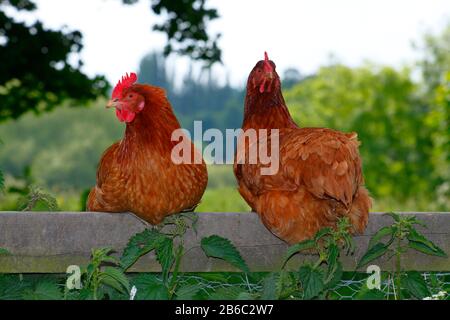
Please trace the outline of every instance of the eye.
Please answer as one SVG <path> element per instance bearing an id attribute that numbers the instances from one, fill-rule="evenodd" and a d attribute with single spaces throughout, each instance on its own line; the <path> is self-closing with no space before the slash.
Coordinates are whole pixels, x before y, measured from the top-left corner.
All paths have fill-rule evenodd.
<path id="1" fill-rule="evenodd" d="M 129 94 L 128 98 L 133 98 L 133 94 Z"/>
<path id="2" fill-rule="evenodd" d="M 261 73 L 261 69 L 257 69 L 257 72 L 260 73 Z"/>

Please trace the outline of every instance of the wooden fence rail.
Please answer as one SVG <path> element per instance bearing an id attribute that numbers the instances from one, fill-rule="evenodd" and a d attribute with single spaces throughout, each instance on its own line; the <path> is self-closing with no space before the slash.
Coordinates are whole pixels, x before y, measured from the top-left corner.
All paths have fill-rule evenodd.
<path id="1" fill-rule="evenodd" d="M 69 265 L 82 265 L 88 263 L 92 248 L 111 247 L 120 253 L 131 236 L 149 227 L 133 215 L 128 213 L 120 214 L 76 212 L 58 213 L 0 212 L 0 247 L 9 250 L 11 255 L 0 255 L 0 273 L 64 273 Z M 286 251 L 287 245 L 271 234 L 262 224 L 255 213 L 198 213 L 197 233 L 189 229 L 184 238 L 186 250 L 182 261 L 181 270 L 187 272 L 236 271 L 233 267 L 219 260 L 206 257 L 200 247 L 200 241 L 203 237 L 216 234 L 230 239 L 239 250 L 252 271 L 270 271 L 277 270 Z M 450 253 L 450 213 L 401 213 L 407 215 L 415 215 L 426 224 L 427 228 L 419 228 L 426 236 L 442 248 L 445 252 Z M 391 218 L 380 213 L 371 213 L 368 227 L 364 235 L 354 237 L 357 247 L 354 255 L 343 257 L 344 269 L 353 270 L 357 262 L 366 249 L 370 237 L 380 228 L 391 223 Z M 431 271 L 450 271 L 450 258 L 433 257 L 414 252 L 407 252 L 403 257 L 403 266 L 408 270 Z M 149 254 L 141 259 L 131 270 L 138 272 L 147 271 L 151 272 L 161 270 L 153 254 Z M 383 258 L 373 263 L 385 270 L 391 270 L 394 263 Z M 296 268 L 301 261 L 309 258 L 308 255 L 297 255 L 289 264 L 289 268 Z"/>

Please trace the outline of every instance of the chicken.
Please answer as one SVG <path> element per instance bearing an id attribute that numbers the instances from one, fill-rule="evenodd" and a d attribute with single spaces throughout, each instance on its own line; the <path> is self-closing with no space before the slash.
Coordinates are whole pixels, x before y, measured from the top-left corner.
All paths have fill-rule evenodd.
<path id="1" fill-rule="evenodd" d="M 137 84 L 137 75 L 133 73 L 123 77 L 115 87 L 107 107 L 115 107 L 118 120 L 126 123 L 124 138 L 111 146 L 105 151 L 98 166 L 96 186 L 92 189 L 88 197 L 87 206 L 87 211 L 116 212 L 132 212 L 142 219 L 154 225 L 161 223 L 166 216 L 192 209 L 198 204 L 205 190 L 208 178 L 206 166 L 200 154 L 189 139 L 185 135 L 182 140 L 191 147 L 191 159 L 201 159 L 191 164 L 173 161 L 172 151 L 178 141 L 172 141 L 172 133 L 180 129 L 180 125 L 174 114 L 170 104 L 163 89 L 145 84 Z"/>
<path id="2" fill-rule="evenodd" d="M 257 212 L 265 226 L 276 236 L 291 244 L 312 238 L 322 227 L 335 227 L 339 217 L 348 217 L 352 226 L 350 232 L 355 233 L 363 233 L 367 224 L 369 210 L 371 206 L 371 199 L 364 183 L 356 133 L 345 133 L 325 128 L 299 128 L 291 117 L 282 95 L 280 79 L 276 71 L 275 64 L 269 60 L 266 52 L 265 60 L 259 61 L 251 72 L 248 80 L 241 139 L 238 145 L 234 167 L 234 172 L 238 182 L 239 192 L 253 210 Z M 246 156 L 257 143 L 267 149 L 274 138 L 279 143 L 278 170 L 264 175 L 262 169 L 268 167 L 259 160 L 252 164 L 248 159 L 252 156 Z M 257 131 L 256 141 L 242 140 L 251 128 Z M 268 131 L 265 139 L 261 132 L 261 128 Z"/>

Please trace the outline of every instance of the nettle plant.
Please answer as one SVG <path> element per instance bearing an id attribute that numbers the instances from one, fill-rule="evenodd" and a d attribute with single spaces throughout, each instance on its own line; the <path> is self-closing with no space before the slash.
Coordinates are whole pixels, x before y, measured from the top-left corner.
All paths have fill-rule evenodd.
<path id="1" fill-rule="evenodd" d="M 348 218 L 343 218 L 338 221 L 336 229 L 328 228 L 324 228 L 317 233 L 313 239 L 303 241 L 288 248 L 282 267 L 279 288 L 279 293 L 271 298 L 285 298 L 288 293 L 292 298 L 312 299 L 316 298 L 327 299 L 330 292 L 339 282 L 342 278 L 343 274 L 343 269 L 342 264 L 339 258 L 342 251 L 346 254 L 351 254 L 355 248 L 354 243 L 349 231 L 351 225 Z M 289 260 L 297 253 L 306 251 L 309 254 L 317 256 L 317 260 L 304 263 L 288 282 L 287 291 L 285 290 L 283 278 L 286 279 L 286 273 L 284 270 Z"/>
<path id="2" fill-rule="evenodd" d="M 15 177 L 17 181 L 13 185 L 5 186 L 5 178 L 3 173 L 0 169 L 0 194 L 8 194 L 17 195 L 18 197 L 16 209 L 19 211 L 58 211 L 59 209 L 56 198 L 41 187 L 35 184 L 35 180 L 30 166 L 26 166 L 23 171 L 20 177 Z"/>
<path id="3" fill-rule="evenodd" d="M 80 287 L 71 289 L 53 279 L 38 278 L 29 282 L 23 281 L 21 276 L 18 284 L 11 276 L 0 276 L 0 298 L 49 299 L 88 300 L 111 299 L 163 300 L 174 299 L 201 299 L 208 290 L 207 299 L 262 299 L 266 300 L 289 299 L 333 299 L 333 293 L 343 278 L 343 267 L 340 258 L 353 253 L 355 246 L 349 231 L 351 226 L 347 218 L 339 219 L 336 228 L 323 228 L 312 238 L 289 247 L 278 271 L 266 274 L 251 272 L 247 264 L 237 249 L 229 240 L 217 235 L 208 236 L 201 240 L 201 247 L 206 256 L 223 260 L 231 264 L 242 272 L 239 281 L 232 283 L 231 278 L 218 274 L 199 274 L 191 277 L 192 281 L 185 281 L 190 276 L 180 273 L 180 263 L 185 252 L 184 237 L 187 230 L 191 228 L 196 232 L 197 215 L 193 213 L 183 213 L 178 215 L 168 217 L 162 225 L 147 229 L 131 238 L 119 258 L 115 257 L 111 248 L 93 249 L 90 263 L 81 268 Z M 382 228 L 371 238 L 367 252 L 361 257 L 357 270 L 384 256 L 388 259 L 395 259 L 395 274 L 386 273 L 389 279 L 394 278 L 394 298 L 399 299 L 440 299 L 448 297 L 447 293 L 440 290 L 436 276 L 431 273 L 427 283 L 419 272 L 402 270 L 401 257 L 408 250 L 415 250 L 425 254 L 446 257 L 445 253 L 416 229 L 417 225 L 425 225 L 415 217 L 388 213 L 393 219 L 393 224 Z M 142 257 L 150 252 L 154 253 L 161 267 L 161 273 L 141 273 L 137 275 L 127 272 Z M 355 299 L 388 299 L 384 292 L 363 286 Z M 305 253 L 308 259 L 293 271 L 290 262 L 297 253 Z M 216 289 L 211 285 L 218 282 L 224 284 Z M 10 253 L 0 248 L 0 255 Z"/>
<path id="4" fill-rule="evenodd" d="M 123 299 L 124 295 L 133 299 L 145 300 L 150 299 L 164 300 L 173 299 L 192 299 L 205 285 L 201 283 L 193 284 L 180 283 L 179 270 L 184 251 L 183 236 L 189 228 L 196 229 L 197 215 L 190 213 L 183 213 L 176 216 L 170 216 L 158 227 L 147 229 L 131 238 L 119 259 L 114 258 L 110 253 L 114 252 L 109 248 L 94 250 L 91 263 L 82 271 L 82 290 L 69 290 L 66 294 L 69 298 L 88 299 Z M 201 247 L 207 256 L 222 259 L 230 263 L 244 272 L 249 272 L 248 267 L 238 251 L 227 239 L 215 235 L 201 239 Z M 125 274 L 140 258 L 150 252 L 154 252 L 162 270 L 160 274 L 143 273 L 133 277 L 129 281 Z M 130 287 L 136 290 L 132 294 Z"/>
<path id="5" fill-rule="evenodd" d="M 416 226 L 427 227 L 424 223 L 420 221 L 414 216 L 402 216 L 393 212 L 385 214 L 391 217 L 394 221 L 392 225 L 381 228 L 370 240 L 367 252 L 363 256 L 358 264 L 358 268 L 365 266 L 376 259 L 387 255 L 387 259 L 395 258 L 395 272 L 393 276 L 395 280 L 394 285 L 394 293 L 395 299 L 400 299 L 413 296 L 419 299 L 423 299 L 432 295 L 425 280 L 419 272 L 412 271 L 404 272 L 401 263 L 401 258 L 403 254 L 409 250 L 417 251 L 429 255 L 441 257 L 447 257 L 447 254 L 440 248 L 417 230 Z"/>
<path id="6" fill-rule="evenodd" d="M 209 286 L 208 282 L 183 282 L 179 270 L 184 251 L 183 237 L 187 230 L 196 226 L 197 216 L 192 213 L 184 213 L 177 216 L 170 217 L 160 226 L 146 230 L 132 237 L 119 260 L 110 256 L 111 250 L 107 248 L 93 251 L 93 258 L 88 267 L 83 269 L 83 289 L 78 291 L 78 297 L 73 289 L 65 295 L 70 298 L 89 299 L 121 299 L 129 297 L 131 287 L 135 290 L 131 295 L 132 299 L 195 299 Z M 287 299 L 326 299 L 333 298 L 332 293 L 343 278 L 343 267 L 340 258 L 342 254 L 347 255 L 354 253 L 355 244 L 349 232 L 351 225 L 346 217 L 338 221 L 336 228 L 325 228 L 319 231 L 313 239 L 303 241 L 288 248 L 279 271 L 264 275 L 255 286 L 249 286 L 249 279 L 255 280 L 255 273 L 251 273 L 248 266 L 238 251 L 229 240 L 216 235 L 206 237 L 201 240 L 201 247 L 207 256 L 224 260 L 243 272 L 248 286 L 237 286 L 229 285 L 216 290 L 210 297 L 216 299 L 262 299 L 266 300 Z M 424 225 L 413 216 L 403 217 L 397 214 L 389 213 L 394 219 L 393 225 L 381 228 L 371 239 L 368 250 L 363 256 L 358 265 L 358 269 L 385 255 L 389 259 L 395 257 L 397 269 L 395 273 L 395 298 L 417 298 L 421 299 L 432 296 L 430 289 L 419 272 L 401 272 L 401 255 L 410 249 L 437 256 L 447 256 L 442 250 L 417 231 L 413 226 Z M 153 251 L 163 271 L 159 274 L 142 273 L 128 280 L 125 274 L 141 257 Z M 309 259 L 295 271 L 287 271 L 288 262 L 298 253 L 306 253 Z M 361 299 L 386 299 L 384 292 L 363 288 L 356 298 Z M 385 238 L 389 239 L 385 242 L 381 242 Z"/>

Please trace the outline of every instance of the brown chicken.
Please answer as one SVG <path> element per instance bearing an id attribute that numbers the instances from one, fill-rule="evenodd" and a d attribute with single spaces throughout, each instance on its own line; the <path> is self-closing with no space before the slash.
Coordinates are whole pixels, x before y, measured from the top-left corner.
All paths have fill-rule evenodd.
<path id="1" fill-rule="evenodd" d="M 275 70 L 275 65 L 265 53 L 265 60 L 258 62 L 250 74 L 247 85 L 243 126 L 244 134 L 251 129 L 257 130 L 257 141 L 249 141 L 248 136 L 241 135 L 241 140 L 238 146 L 234 167 L 234 172 L 238 182 L 240 193 L 253 210 L 257 212 L 265 226 L 278 237 L 289 243 L 296 243 L 312 237 L 323 227 L 334 227 L 338 218 L 348 217 L 352 225 L 352 233 L 363 233 L 367 224 L 371 200 L 364 184 L 358 147 L 357 133 L 346 133 L 324 128 L 299 128 L 292 119 L 282 96 L 280 79 Z M 278 171 L 263 175 L 261 169 L 269 166 L 258 161 L 252 164 L 248 155 L 255 143 L 264 146 L 268 149 L 273 139 L 279 140 Z M 269 130 L 266 139 L 259 133 L 261 128 Z M 271 129 L 279 129 L 278 133 L 271 133 Z"/>
<path id="2" fill-rule="evenodd" d="M 87 209 L 91 211 L 114 212 L 132 212 L 141 218 L 155 225 L 160 223 L 166 216 L 183 211 L 187 211 L 195 207 L 199 202 L 205 190 L 208 178 L 206 166 L 200 154 L 186 136 L 182 137 L 191 149 L 191 159 L 201 159 L 197 162 L 176 164 L 173 160 L 172 151 L 178 142 L 172 140 L 172 134 L 175 130 L 180 129 L 180 125 L 174 114 L 170 104 L 163 89 L 145 84 L 136 84 L 137 75 L 133 73 L 122 78 L 115 88 L 108 106 L 116 108 L 116 114 L 119 120 L 126 123 L 125 135 L 122 140 L 114 144 L 105 151 L 99 163 L 96 186 L 90 192 L 87 203 Z"/>

